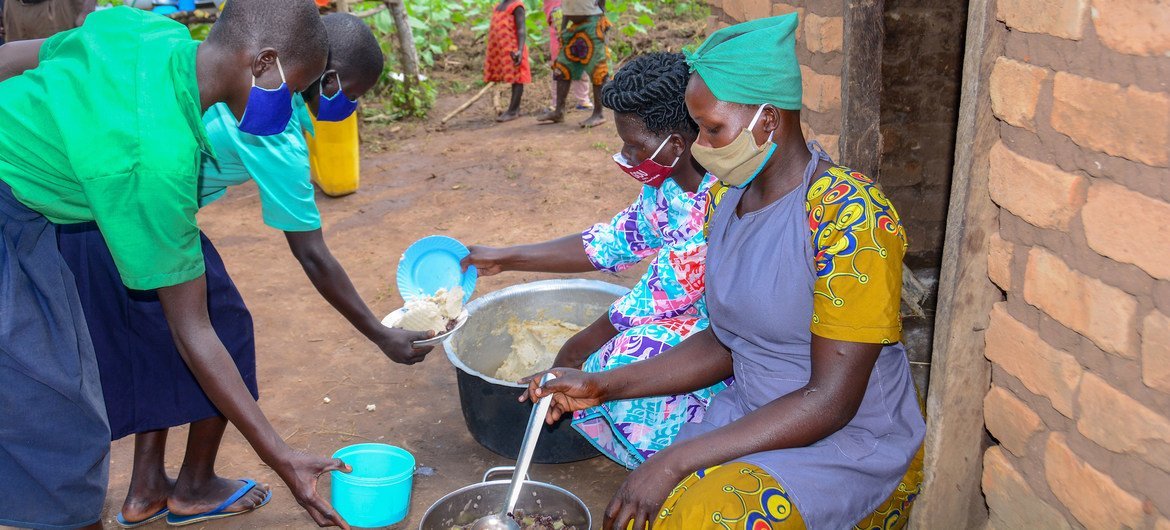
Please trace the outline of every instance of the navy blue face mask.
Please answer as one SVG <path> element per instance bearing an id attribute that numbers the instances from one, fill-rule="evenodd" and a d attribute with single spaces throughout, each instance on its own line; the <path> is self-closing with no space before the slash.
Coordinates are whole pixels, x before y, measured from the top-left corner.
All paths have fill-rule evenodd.
<path id="1" fill-rule="evenodd" d="M 344 120 L 354 113 L 358 103 L 356 99 L 351 100 L 344 96 L 340 77 L 339 73 L 334 72 L 337 77 L 338 88 L 336 93 L 330 97 L 325 96 L 324 91 L 324 75 L 320 81 L 318 109 L 316 117 L 318 121 L 335 122 L 339 122 Z"/>
<path id="2" fill-rule="evenodd" d="M 239 124 L 239 130 L 243 132 L 258 136 L 268 136 L 278 134 L 286 129 L 292 115 L 292 94 L 288 86 L 278 57 L 276 63 L 283 83 L 276 89 L 267 89 L 256 86 L 256 77 L 252 75 L 252 86 L 242 119 Z"/>

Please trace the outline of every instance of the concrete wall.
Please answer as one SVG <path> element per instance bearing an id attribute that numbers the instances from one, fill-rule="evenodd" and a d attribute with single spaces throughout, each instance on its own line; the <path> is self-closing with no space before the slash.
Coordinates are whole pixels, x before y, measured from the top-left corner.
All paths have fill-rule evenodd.
<path id="1" fill-rule="evenodd" d="M 999 137 L 989 151 L 991 199 L 1001 208 L 987 263 L 990 278 L 1004 291 L 1004 300 L 993 307 L 986 335 L 986 356 L 992 363 L 992 385 L 983 405 L 987 429 L 997 442 L 984 455 L 983 487 L 993 528 L 1170 528 L 1170 228 L 1170 114 L 1170 4 L 1157 0 L 999 0 L 995 13 L 1007 36 L 989 77 L 992 110 L 998 122 Z"/>

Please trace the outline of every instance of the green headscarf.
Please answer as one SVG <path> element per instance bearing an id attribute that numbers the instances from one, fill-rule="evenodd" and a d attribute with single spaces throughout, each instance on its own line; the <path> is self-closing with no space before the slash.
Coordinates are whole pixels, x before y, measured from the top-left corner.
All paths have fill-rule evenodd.
<path id="1" fill-rule="evenodd" d="M 800 110 L 802 105 L 802 80 L 795 49 L 795 33 L 798 23 L 797 13 L 759 19 L 724 28 L 710 35 L 695 51 L 686 53 L 691 72 L 697 72 L 717 99 L 728 102 L 755 105 L 768 103 L 785 110 Z"/>

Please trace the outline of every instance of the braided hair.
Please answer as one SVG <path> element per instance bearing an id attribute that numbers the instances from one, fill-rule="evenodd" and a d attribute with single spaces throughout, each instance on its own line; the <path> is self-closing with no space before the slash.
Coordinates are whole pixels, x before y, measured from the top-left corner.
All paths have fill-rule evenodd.
<path id="1" fill-rule="evenodd" d="M 690 75 L 684 54 L 678 53 L 656 52 L 636 57 L 620 68 L 602 90 L 602 104 L 616 113 L 628 113 L 637 115 L 643 122 L 648 132 L 660 135 L 677 133 L 692 138 L 698 135 L 698 126 L 689 115 L 685 102 L 685 92 Z"/>

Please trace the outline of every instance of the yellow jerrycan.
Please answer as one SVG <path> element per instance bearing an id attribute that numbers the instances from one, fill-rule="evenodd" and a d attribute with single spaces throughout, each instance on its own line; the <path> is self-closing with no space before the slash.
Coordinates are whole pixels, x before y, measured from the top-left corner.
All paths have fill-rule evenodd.
<path id="1" fill-rule="evenodd" d="M 309 152 L 312 179 L 326 195 L 336 197 L 350 194 L 358 191 L 360 176 L 360 160 L 357 117 L 359 113 L 355 112 L 340 122 L 319 121 L 309 112 L 315 134 L 305 134 Z"/>

